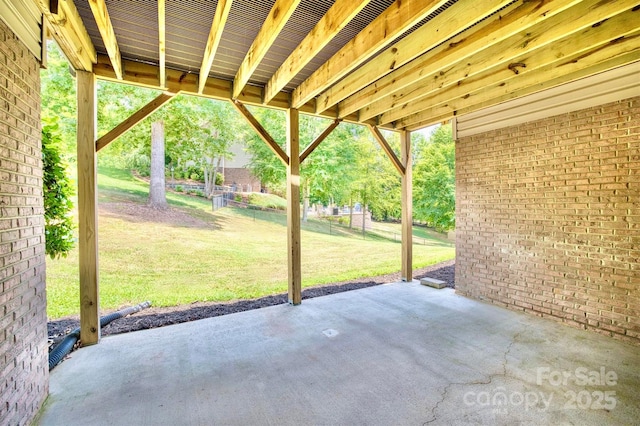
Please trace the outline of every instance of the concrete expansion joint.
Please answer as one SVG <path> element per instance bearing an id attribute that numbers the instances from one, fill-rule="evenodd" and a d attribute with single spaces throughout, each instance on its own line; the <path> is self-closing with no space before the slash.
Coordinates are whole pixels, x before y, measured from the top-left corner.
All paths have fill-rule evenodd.
<path id="1" fill-rule="evenodd" d="M 451 387 L 456 386 L 483 385 L 491 385 L 495 377 L 508 377 L 507 370 L 508 357 L 514 345 L 518 342 L 518 338 L 527 331 L 527 326 L 525 329 L 514 334 L 511 339 L 503 354 L 502 368 L 502 372 L 490 374 L 485 380 L 480 380 L 464 382 L 451 382 L 444 387 L 440 400 L 431 408 L 431 419 L 423 423 L 423 426 L 435 422 L 438 418 L 436 412 L 438 408 L 446 399 L 449 391 Z"/>

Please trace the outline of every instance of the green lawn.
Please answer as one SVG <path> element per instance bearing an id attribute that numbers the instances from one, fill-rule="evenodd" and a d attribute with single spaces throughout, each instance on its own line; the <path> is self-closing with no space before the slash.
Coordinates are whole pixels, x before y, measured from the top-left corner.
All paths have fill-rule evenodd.
<path id="1" fill-rule="evenodd" d="M 168 306 L 186 304 L 196 301 L 221 301 L 262 296 L 287 291 L 286 217 L 282 214 L 231 208 L 224 208 L 212 213 L 209 200 L 170 192 L 167 198 L 173 209 L 178 209 L 203 222 L 202 227 L 187 227 L 180 223 L 171 224 L 149 221 L 144 222 L 110 214 L 101 214 L 99 218 L 100 294 L 100 308 L 107 311 L 150 299 L 155 306 Z M 359 233 L 333 227 L 330 234 L 327 222 L 311 221 L 302 225 L 302 259 L 303 287 L 398 271 L 400 264 L 400 243 L 384 236 L 367 235 L 364 239 Z M 47 261 L 48 316 L 53 319 L 78 313 L 78 252 L 76 248 L 67 258 Z M 149 186 L 124 171 L 102 168 L 99 172 L 99 202 L 137 203 L 145 204 Z M 454 258 L 454 245 L 437 234 L 428 234 L 417 228 L 424 240 L 414 246 L 413 263 L 415 268 Z M 391 226 L 399 230 L 399 225 L 385 224 L 386 229 Z"/>

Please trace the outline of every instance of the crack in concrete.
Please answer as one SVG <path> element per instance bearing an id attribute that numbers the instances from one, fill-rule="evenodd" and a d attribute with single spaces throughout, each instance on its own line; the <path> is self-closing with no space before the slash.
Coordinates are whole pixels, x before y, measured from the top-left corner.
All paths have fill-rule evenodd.
<path id="1" fill-rule="evenodd" d="M 441 395 L 441 399 L 432 407 L 431 411 L 432 419 L 429 420 L 423 423 L 423 426 L 432 423 L 437 420 L 436 410 L 437 410 L 441 403 L 445 401 L 450 388 L 454 386 L 477 385 L 488 385 L 492 383 L 494 378 L 499 377 L 507 377 L 507 365 L 508 361 L 507 358 L 518 339 L 522 334 L 526 332 L 528 327 L 525 326 L 525 329 L 521 330 L 513 335 L 511 340 L 503 354 L 502 373 L 494 373 L 489 375 L 486 380 L 481 381 L 463 382 L 452 382 L 445 386 Z"/>

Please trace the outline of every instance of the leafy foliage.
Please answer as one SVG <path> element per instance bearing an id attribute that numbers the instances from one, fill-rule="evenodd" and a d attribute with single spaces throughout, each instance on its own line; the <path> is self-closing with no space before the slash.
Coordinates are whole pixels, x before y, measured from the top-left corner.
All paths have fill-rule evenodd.
<path id="1" fill-rule="evenodd" d="M 66 157 L 76 153 L 76 86 L 67 60 L 54 42 L 50 41 L 47 45 L 48 56 L 47 69 L 41 72 L 41 101 L 42 121 L 47 122 L 56 122 L 57 132 L 59 136 L 59 151 Z"/>
<path id="2" fill-rule="evenodd" d="M 73 193 L 73 188 L 67 176 L 65 166 L 60 155 L 59 146 L 61 142 L 57 125 L 44 125 L 42 131 L 43 184 L 45 228 L 46 241 L 45 246 L 45 253 L 53 258 L 65 257 L 74 246 L 73 235 L 74 226 L 71 216 L 73 205 L 72 199 Z"/>
<path id="3" fill-rule="evenodd" d="M 414 168 L 414 215 L 416 219 L 423 221 L 439 230 L 447 230 L 455 228 L 455 145 L 453 140 L 451 127 L 447 125 L 440 127 L 433 133 L 429 143 L 425 144 L 418 155 Z"/>

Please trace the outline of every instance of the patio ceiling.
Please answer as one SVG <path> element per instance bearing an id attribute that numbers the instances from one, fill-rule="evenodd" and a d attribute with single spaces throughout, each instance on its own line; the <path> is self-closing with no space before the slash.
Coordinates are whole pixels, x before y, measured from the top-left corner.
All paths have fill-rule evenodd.
<path id="1" fill-rule="evenodd" d="M 166 90 L 279 108 L 296 108 L 302 112 L 394 129 L 415 130 L 466 113 L 640 60 L 640 7 L 637 0 L 363 0 L 134 0 L 35 0 L 44 13 L 48 27 L 76 69 L 94 72 L 98 77 Z"/>

